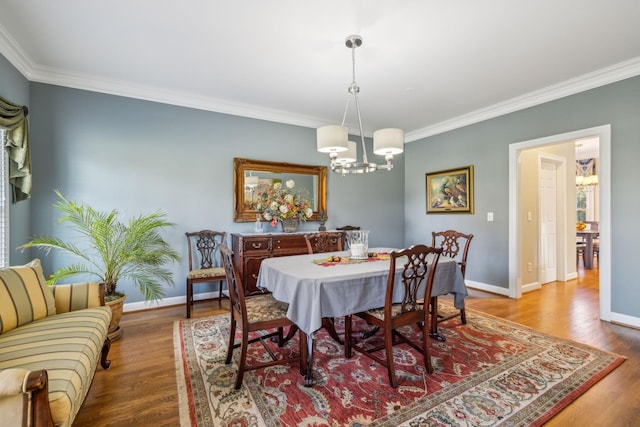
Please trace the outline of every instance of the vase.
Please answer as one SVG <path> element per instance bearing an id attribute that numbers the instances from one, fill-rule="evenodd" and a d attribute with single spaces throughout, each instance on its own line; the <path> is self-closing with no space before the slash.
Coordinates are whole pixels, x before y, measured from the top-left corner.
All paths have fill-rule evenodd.
<path id="1" fill-rule="evenodd" d="M 298 218 L 291 218 L 287 219 L 281 219 L 281 223 L 283 231 L 284 232 L 286 233 L 297 232 L 298 230 L 299 221 Z"/>
<path id="2" fill-rule="evenodd" d="M 108 333 L 108 337 L 112 342 L 117 340 L 121 337 L 122 333 L 122 329 L 120 327 L 120 322 L 123 312 L 123 304 L 127 296 L 123 296 L 115 300 L 111 301 L 105 303 L 105 305 L 110 307 L 112 312 L 112 318 L 109 326 Z"/>

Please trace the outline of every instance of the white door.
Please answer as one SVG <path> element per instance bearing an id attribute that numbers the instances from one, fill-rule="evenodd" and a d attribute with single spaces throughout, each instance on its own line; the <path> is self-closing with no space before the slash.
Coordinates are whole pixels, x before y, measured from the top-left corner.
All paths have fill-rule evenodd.
<path id="1" fill-rule="evenodd" d="M 557 280 L 557 208 L 556 204 L 557 188 L 557 167 L 555 163 L 547 160 L 542 159 L 539 174 L 540 229 L 539 280 L 540 285 Z"/>

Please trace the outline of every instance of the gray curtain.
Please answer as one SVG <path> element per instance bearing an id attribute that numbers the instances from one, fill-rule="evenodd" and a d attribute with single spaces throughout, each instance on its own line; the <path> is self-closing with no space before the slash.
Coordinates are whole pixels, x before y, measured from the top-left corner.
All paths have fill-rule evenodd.
<path id="1" fill-rule="evenodd" d="M 28 111 L 27 107 L 16 105 L 0 97 L 0 128 L 6 129 L 7 133 L 7 137 L 4 143 L 4 147 L 8 154 L 9 162 L 9 181 L 12 187 L 14 203 L 31 198 L 32 185 L 31 160 L 29 141 L 29 128 L 27 118 Z"/>

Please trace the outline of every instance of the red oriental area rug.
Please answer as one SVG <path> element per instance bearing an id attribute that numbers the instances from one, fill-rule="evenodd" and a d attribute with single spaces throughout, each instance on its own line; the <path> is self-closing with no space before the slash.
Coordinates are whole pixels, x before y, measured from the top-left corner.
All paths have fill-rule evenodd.
<path id="1" fill-rule="evenodd" d="M 317 334 L 314 358 L 315 387 L 305 388 L 296 363 L 251 371 L 245 374 L 241 390 L 233 389 L 239 350 L 234 351 L 234 363 L 224 365 L 229 327 L 229 315 L 179 321 L 174 325 L 174 337 L 181 426 L 355 426 L 538 426 L 543 424 L 623 362 L 624 358 L 578 343 L 553 337 L 514 323 L 467 309 L 468 325 L 461 325 L 458 318 L 441 324 L 441 331 L 446 337 L 446 342 L 432 341 L 432 356 L 435 372 L 429 376 L 424 370 L 421 356 L 408 346 L 402 345 L 393 350 L 399 385 L 396 390 L 389 386 L 386 368 L 356 352 L 351 359 L 344 359 L 344 348 L 322 331 Z M 248 360 L 266 357 L 267 351 L 257 343 L 250 346 Z M 273 348 L 286 356 L 297 351 L 297 342 L 290 342 L 284 349 Z M 451 307 L 443 301 L 443 312 Z M 354 329 L 367 327 L 359 323 Z"/>

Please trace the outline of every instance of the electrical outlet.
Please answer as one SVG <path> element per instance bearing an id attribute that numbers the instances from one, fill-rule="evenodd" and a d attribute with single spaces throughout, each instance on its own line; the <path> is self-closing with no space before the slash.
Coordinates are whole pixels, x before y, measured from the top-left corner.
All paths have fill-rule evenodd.
<path id="1" fill-rule="evenodd" d="M 528 272 L 532 272 L 532 262 L 528 262 L 527 265 L 527 270 Z"/>

